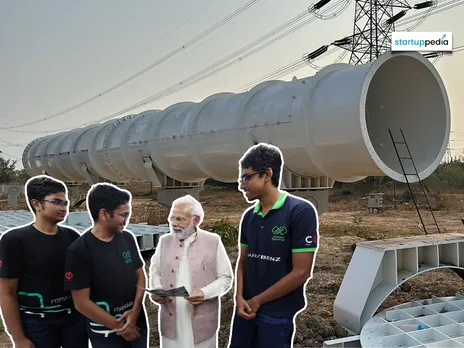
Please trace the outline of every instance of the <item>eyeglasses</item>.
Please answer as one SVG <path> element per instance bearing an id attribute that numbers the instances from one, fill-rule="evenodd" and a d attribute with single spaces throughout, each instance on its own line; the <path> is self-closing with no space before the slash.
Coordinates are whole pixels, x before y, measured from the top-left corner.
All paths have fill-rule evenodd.
<path id="1" fill-rule="evenodd" d="M 185 224 L 187 221 L 189 219 L 182 216 L 175 216 L 173 215 L 168 217 L 168 221 L 172 222 L 176 222 L 181 224 Z M 189 218 L 192 219 L 193 219 L 198 216 L 196 215 L 193 215 Z"/>
<path id="2" fill-rule="evenodd" d="M 249 181 L 254 175 L 265 172 L 265 169 L 263 169 L 256 172 L 244 175 L 243 176 L 239 178 L 239 182 L 247 184 Z"/>
<path id="3" fill-rule="evenodd" d="M 62 206 L 60 207 L 65 207 L 65 208 L 69 205 L 69 201 L 63 201 L 60 199 L 44 199 L 44 202 L 53 203 L 51 204 Z"/>
<path id="4" fill-rule="evenodd" d="M 167 219 L 171 222 L 173 222 L 182 223 L 182 224 L 186 222 L 188 220 L 184 217 L 178 216 L 171 216 Z"/>

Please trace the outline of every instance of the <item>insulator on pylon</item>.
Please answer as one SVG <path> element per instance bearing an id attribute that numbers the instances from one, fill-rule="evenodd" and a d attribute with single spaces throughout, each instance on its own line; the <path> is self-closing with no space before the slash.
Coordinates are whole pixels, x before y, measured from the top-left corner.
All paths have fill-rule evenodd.
<path id="1" fill-rule="evenodd" d="M 406 10 L 403 10 L 401 11 L 392 17 L 387 20 L 386 23 L 388 24 L 392 24 L 401 18 L 405 16 L 407 12 Z"/>
<path id="2" fill-rule="evenodd" d="M 424 57 L 429 59 L 430 58 L 435 58 L 440 56 L 440 52 L 433 52 L 429 53 L 423 54 Z"/>
<path id="3" fill-rule="evenodd" d="M 414 7 L 412 8 L 417 9 L 423 9 L 429 7 L 431 7 L 433 5 L 433 1 L 427 1 L 414 5 Z"/>
<path id="4" fill-rule="evenodd" d="M 328 45 L 323 45 L 325 46 L 322 46 L 316 50 L 308 54 L 306 58 L 309 60 L 313 59 L 321 55 L 327 51 L 328 49 Z"/>
<path id="5" fill-rule="evenodd" d="M 336 40 L 333 43 L 334 46 L 341 46 L 348 45 L 352 43 L 352 37 L 350 36 L 342 39 Z"/>
<path id="6" fill-rule="evenodd" d="M 314 9 L 317 10 L 321 8 L 326 5 L 326 4 L 330 2 L 330 0 L 321 0 L 314 5 Z"/>

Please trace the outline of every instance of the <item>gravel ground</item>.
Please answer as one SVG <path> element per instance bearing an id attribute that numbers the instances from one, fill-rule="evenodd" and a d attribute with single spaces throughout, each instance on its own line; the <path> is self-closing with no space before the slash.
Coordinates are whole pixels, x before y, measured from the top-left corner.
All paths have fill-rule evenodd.
<path id="1" fill-rule="evenodd" d="M 306 286 L 307 308 L 296 317 L 296 333 L 294 339 L 294 347 L 321 347 L 323 341 L 347 336 L 347 332 L 333 319 L 333 303 L 353 253 L 355 244 L 360 241 L 392 238 L 400 236 L 417 235 L 423 234 L 414 208 L 407 203 L 395 210 L 390 207 L 382 214 L 368 214 L 357 199 L 348 197 L 331 203 L 329 212 L 320 216 L 320 247 L 316 260 L 313 277 Z M 449 269 L 443 269 L 428 272 L 418 275 L 394 291 L 380 307 L 379 311 L 401 303 L 437 296 L 451 296 L 464 292 L 464 281 Z M 218 190 L 202 192 L 201 199 L 206 215 L 203 227 L 206 228 L 218 220 L 227 219 L 237 227 L 242 213 L 248 205 L 240 193 Z M 461 232 L 463 228 L 460 218 L 464 207 L 464 195 L 447 195 L 440 198 L 440 209 L 435 214 L 442 232 Z M 146 198 L 134 200 L 133 221 L 148 221 L 153 224 L 166 222 L 167 209 Z M 222 298 L 221 315 L 221 326 L 219 334 L 219 347 L 226 347 L 228 340 L 233 308 L 233 288 Z M 159 347 L 159 342 L 157 306 L 153 304 L 147 299 L 146 303 L 151 331 L 150 347 Z M 0 334 L 0 347 L 12 347 L 7 334 L 3 330 Z M 236 251 L 232 249 L 229 256 L 235 269 Z M 430 217 L 427 218 L 427 228 L 432 232 Z M 151 252 L 144 255 L 148 265 Z M 0 201 L 0 209 L 5 209 L 5 202 Z"/>

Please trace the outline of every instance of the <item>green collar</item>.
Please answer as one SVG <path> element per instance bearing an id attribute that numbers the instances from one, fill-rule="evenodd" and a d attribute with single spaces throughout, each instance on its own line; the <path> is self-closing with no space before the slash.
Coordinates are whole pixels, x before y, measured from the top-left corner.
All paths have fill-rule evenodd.
<path id="1" fill-rule="evenodd" d="M 284 204 L 287 197 L 287 192 L 281 192 L 280 196 L 279 197 L 270 210 L 276 210 L 281 208 Z M 262 217 L 266 216 L 262 213 L 261 209 L 261 205 L 259 201 L 258 202 L 255 206 L 253 212 L 258 214 L 258 215 Z"/>

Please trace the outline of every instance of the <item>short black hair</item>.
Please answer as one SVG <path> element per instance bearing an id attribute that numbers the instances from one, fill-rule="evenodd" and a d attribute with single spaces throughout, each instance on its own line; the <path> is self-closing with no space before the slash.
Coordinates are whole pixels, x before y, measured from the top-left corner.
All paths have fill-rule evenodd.
<path id="1" fill-rule="evenodd" d="M 279 182 L 283 160 L 280 151 L 274 146 L 262 143 L 260 143 L 250 148 L 247 152 L 242 158 L 239 163 L 241 168 L 244 169 L 250 168 L 254 171 L 263 171 L 268 168 L 271 168 L 273 173 L 272 176 L 272 183 L 275 187 L 279 187 Z M 260 178 L 265 174 L 263 172 L 258 174 Z"/>
<path id="2" fill-rule="evenodd" d="M 49 195 L 59 193 L 67 193 L 66 186 L 61 182 L 56 180 L 51 177 L 43 175 L 31 178 L 26 184 L 26 188 L 27 198 L 31 208 L 35 215 L 36 211 L 32 204 L 32 200 L 36 200 L 42 203 L 45 198 Z"/>
<path id="3" fill-rule="evenodd" d="M 115 210 L 121 205 L 127 204 L 130 200 L 130 194 L 128 191 L 120 189 L 114 186 L 109 184 L 104 183 L 92 186 L 88 193 L 87 205 L 91 215 L 94 221 L 98 221 L 98 216 L 101 209 L 104 209 L 108 211 L 112 218 Z"/>

